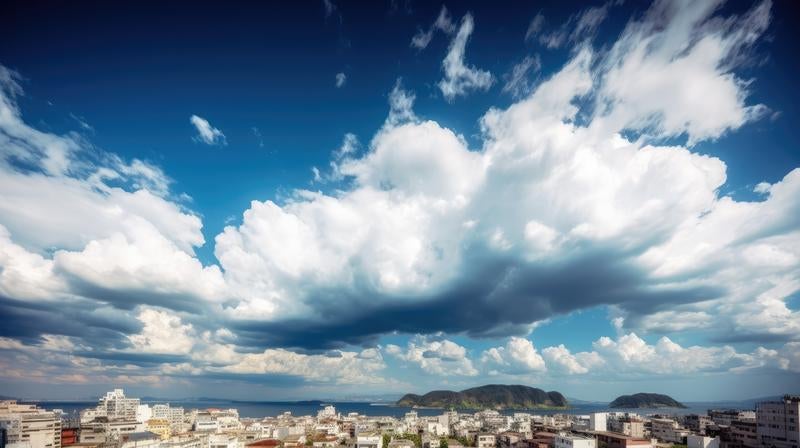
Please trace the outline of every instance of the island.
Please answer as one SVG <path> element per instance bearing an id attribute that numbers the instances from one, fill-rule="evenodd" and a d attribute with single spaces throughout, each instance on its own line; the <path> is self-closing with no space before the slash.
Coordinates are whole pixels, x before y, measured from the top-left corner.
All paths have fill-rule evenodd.
<path id="1" fill-rule="evenodd" d="M 683 404 L 666 395 L 654 393 L 638 393 L 630 395 L 623 395 L 618 397 L 608 405 L 611 408 L 625 408 L 629 409 L 640 408 L 687 408 Z"/>
<path id="2" fill-rule="evenodd" d="M 562 409 L 568 408 L 568 401 L 560 392 L 554 391 L 546 392 L 540 389 L 522 385 L 486 385 L 459 391 L 439 390 L 429 392 L 423 395 L 407 394 L 400 399 L 395 405 L 399 406 L 433 408 L 474 409 Z"/>

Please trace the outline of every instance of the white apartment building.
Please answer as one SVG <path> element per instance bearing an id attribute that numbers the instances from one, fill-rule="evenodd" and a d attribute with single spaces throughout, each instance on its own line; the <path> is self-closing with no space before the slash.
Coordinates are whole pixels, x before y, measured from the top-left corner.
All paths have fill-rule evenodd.
<path id="1" fill-rule="evenodd" d="M 388 448 L 383 446 L 383 438 L 381 432 L 362 432 L 357 435 L 356 440 L 356 448 Z"/>
<path id="2" fill-rule="evenodd" d="M 594 431 L 607 431 L 607 413 L 591 413 L 589 421 L 589 430 Z"/>
<path id="3" fill-rule="evenodd" d="M 136 421 L 137 413 L 140 403 L 139 398 L 127 398 L 124 393 L 124 389 L 114 389 L 113 391 L 107 392 L 105 397 L 101 398 L 96 410 L 99 415 L 104 415 L 110 420 L 123 420 Z"/>
<path id="4" fill-rule="evenodd" d="M 59 414 L 41 409 L 34 405 L 20 404 L 13 400 L 0 401 L 0 428 L 6 429 L 6 435 L 9 446 L 18 446 L 28 448 L 61 448 L 61 418 Z"/>
<path id="5" fill-rule="evenodd" d="M 187 431 L 189 429 L 189 425 L 185 421 L 185 413 L 183 407 L 172 407 L 168 404 L 156 404 L 151 407 L 151 418 L 156 419 L 169 421 L 171 430 L 174 433 L 179 433 Z"/>
<path id="6" fill-rule="evenodd" d="M 565 433 L 560 433 L 554 437 L 554 448 L 596 448 L 596 442 L 595 438 Z"/>
<path id="7" fill-rule="evenodd" d="M 756 412 L 757 432 L 762 448 L 796 448 L 800 447 L 800 406 L 800 396 L 785 395 L 781 401 L 762 402 L 757 404 Z"/>
<path id="8" fill-rule="evenodd" d="M 652 436 L 660 440 L 673 443 L 682 444 L 690 432 L 686 429 L 681 427 L 675 420 L 655 418 L 651 420 L 651 430 Z"/>

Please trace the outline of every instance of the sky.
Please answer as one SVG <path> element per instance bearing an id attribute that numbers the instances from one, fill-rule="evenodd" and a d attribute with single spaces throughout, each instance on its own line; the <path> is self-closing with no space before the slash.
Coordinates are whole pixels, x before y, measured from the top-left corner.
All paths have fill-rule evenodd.
<path id="1" fill-rule="evenodd" d="M 274 400 L 381 397 L 490 384 L 524 384 L 587 400 L 609 401 L 626 392 L 663 392 L 683 401 L 731 400 L 800 392 L 800 152 L 794 2 L 661 0 L 654 2 L 449 2 L 327 0 L 283 3 L 21 2 L 0 4 L 0 228 L 0 395 L 57 399 L 91 398 L 118 386 L 135 396 L 240 398 Z"/>

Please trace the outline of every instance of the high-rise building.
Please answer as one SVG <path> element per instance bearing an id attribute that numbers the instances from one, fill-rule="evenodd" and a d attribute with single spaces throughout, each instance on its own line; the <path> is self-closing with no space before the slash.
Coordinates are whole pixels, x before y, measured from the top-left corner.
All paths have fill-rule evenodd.
<path id="1" fill-rule="evenodd" d="M 111 421 L 117 420 L 136 421 L 137 417 L 137 411 L 139 411 L 140 401 L 138 398 L 127 398 L 124 393 L 123 389 L 114 389 L 113 391 L 107 392 L 105 396 L 100 399 L 98 405 L 93 409 L 84 410 L 81 414 L 81 421 L 85 423 L 93 421 L 98 417 L 104 417 Z"/>
<path id="2" fill-rule="evenodd" d="M 61 416 L 57 413 L 41 409 L 34 405 L 24 404 L 19 404 L 14 400 L 0 401 L 0 428 L 5 429 L 7 444 L 7 448 L 61 448 Z"/>
<path id="3" fill-rule="evenodd" d="M 800 448 L 800 425 L 797 420 L 800 416 L 800 396 L 785 395 L 782 400 L 757 403 L 756 413 L 757 429 L 758 437 L 762 447 L 769 448 Z"/>

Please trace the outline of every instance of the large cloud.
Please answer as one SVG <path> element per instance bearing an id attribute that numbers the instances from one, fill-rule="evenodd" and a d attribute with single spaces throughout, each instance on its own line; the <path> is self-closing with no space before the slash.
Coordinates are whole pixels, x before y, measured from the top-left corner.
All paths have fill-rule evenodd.
<path id="1" fill-rule="evenodd" d="M 727 179 L 724 161 L 692 151 L 692 146 L 658 143 L 682 135 L 688 145 L 717 137 L 757 117 L 762 106 L 747 104 L 747 85 L 733 71 L 769 21 L 769 2 L 758 5 L 742 17 L 712 18 L 715 8 L 660 2 L 639 22 L 631 22 L 610 52 L 595 54 L 587 46 L 579 47 L 570 61 L 526 98 L 505 109 L 490 109 L 481 120 L 484 140 L 481 149 L 471 149 L 459 135 L 410 111 L 414 96 L 395 89 L 391 115 L 362 156 L 351 153 L 335 165 L 350 185 L 332 194 L 299 191 L 287 203 L 254 202 L 238 228 L 230 227 L 217 237 L 216 254 L 240 302 L 229 313 L 242 321 L 236 326 L 248 344 L 268 343 L 318 347 L 359 342 L 388 331 L 423 333 L 435 331 L 462 332 L 477 336 L 525 332 L 536 321 L 589 306 L 612 305 L 624 327 L 665 331 L 673 329 L 714 328 L 720 332 L 769 333 L 785 339 L 795 337 L 799 316 L 784 303 L 797 288 L 797 171 L 762 191 L 769 194 L 761 201 L 743 202 L 718 194 Z M 695 79 L 714 97 L 695 95 Z M 301 320 L 305 326 L 303 332 L 291 330 Z"/>
<path id="2" fill-rule="evenodd" d="M 734 370 L 760 364 L 795 370 L 800 315 L 786 304 L 800 286 L 800 169 L 758 186 L 759 200 L 741 201 L 718 193 L 728 178 L 723 160 L 696 152 L 694 144 L 722 136 L 758 118 L 765 107 L 748 101 L 750 84 L 734 72 L 769 24 L 769 2 L 763 2 L 741 17 L 714 18 L 715 3 L 658 2 L 641 20 L 631 22 L 608 51 L 596 53 L 587 43 L 575 48 L 566 64 L 524 98 L 504 109 L 489 109 L 481 119 L 480 147 L 439 123 L 418 117 L 413 110 L 414 95 L 397 85 L 391 94 L 389 117 L 362 152 L 351 136 L 333 157 L 330 173 L 318 178 L 336 185 L 327 192 L 297 191 L 285 201 L 253 201 L 239 224 L 216 235 L 214 251 L 220 265 L 204 266 L 193 254 L 204 242 L 201 219 L 170 192 L 170 180 L 156 166 L 140 160 L 127 161 L 91 147 L 77 134 L 57 135 L 36 130 L 23 121 L 15 99 L 22 93 L 9 70 L 0 71 L 0 311 L 9 322 L 0 333 L 23 347 L 40 347 L 45 333 L 60 332 L 89 360 L 125 361 L 135 347 L 145 355 L 132 361 L 175 375 L 294 375 L 315 381 L 366 382 L 356 371 L 376 372 L 383 367 L 374 349 L 353 349 L 392 331 L 413 334 L 464 333 L 472 337 L 527 334 L 538 321 L 583 308 L 610 305 L 622 338 L 598 341 L 591 352 L 572 353 L 563 345 L 536 350 L 528 340 L 513 339 L 484 357 L 498 373 L 559 371 L 584 375 L 612 362 L 651 373 L 664 367 L 652 360 L 668 356 L 677 363 L 699 356 Z M 456 343 L 422 337 L 407 347 L 390 349 L 399 357 L 428 371 L 447 371 L 470 377 L 479 371 Z M 464 50 L 474 22 L 466 15 L 451 45 L 442 88 L 448 98 L 490 85 L 491 74 L 464 64 Z M 668 338 L 650 346 L 628 330 L 660 332 L 700 329 L 719 339 L 783 341 L 777 348 L 742 354 L 729 347 L 677 347 Z M 602 17 L 597 12 L 584 16 L 589 32 Z M 160 338 L 170 328 L 184 336 L 171 341 Z M 321 374 L 310 371 L 314 362 L 327 366 Z M 331 357 L 313 349 L 342 349 Z M 102 341 L 91 351 L 81 342 Z"/>
<path id="3" fill-rule="evenodd" d="M 222 273 L 217 266 L 204 266 L 194 257 L 194 248 L 204 243 L 201 219 L 169 191 L 170 180 L 158 167 L 141 160 L 126 161 L 115 155 L 91 146 L 81 135 L 74 133 L 60 135 L 39 131 L 24 122 L 15 99 L 22 94 L 16 74 L 0 66 L 0 308 L 7 323 L 0 331 L 4 335 L 31 339 L 50 332 L 96 340 L 98 349 L 120 348 L 125 345 L 126 335 L 142 326 L 135 313 L 121 312 L 112 309 L 135 310 L 142 303 L 197 311 L 225 297 Z"/>

